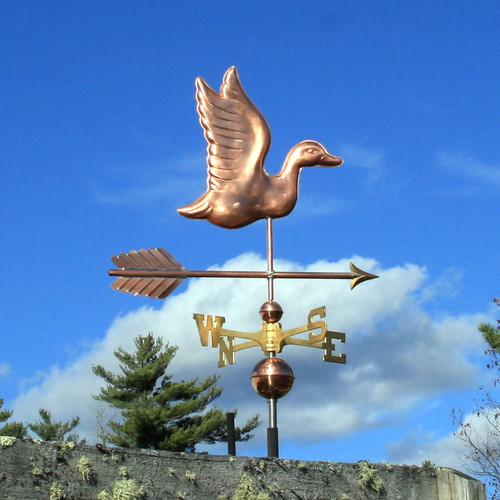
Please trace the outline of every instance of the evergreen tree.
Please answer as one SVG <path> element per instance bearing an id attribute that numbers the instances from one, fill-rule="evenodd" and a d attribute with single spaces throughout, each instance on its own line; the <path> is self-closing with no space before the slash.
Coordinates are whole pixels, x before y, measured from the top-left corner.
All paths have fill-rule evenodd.
<path id="1" fill-rule="evenodd" d="M 65 435 L 74 429 L 79 424 L 80 418 L 76 417 L 67 422 L 52 422 L 51 412 L 45 409 L 41 408 L 39 410 L 40 420 L 37 422 L 32 424 L 28 424 L 29 429 L 38 435 L 41 440 L 48 441 L 74 441 L 76 442 L 80 440 L 78 434 L 69 434 L 65 439 Z"/>
<path id="2" fill-rule="evenodd" d="M 2 423 L 9 419 L 12 414 L 12 411 L 6 410 L 1 410 L 0 413 L 0 423 Z M 0 400 L 0 409 L 3 405 L 4 401 L 1 397 Z"/>
<path id="3" fill-rule="evenodd" d="M 22 423 L 18 422 L 11 422 L 6 424 L 0 428 L 0 436 L 9 436 L 14 437 L 21 438 L 25 437 L 27 433 L 27 429 Z M 7 421 L 11 416 L 13 412 L 9 410 L 0 410 L 0 423 Z M 4 400 L 0 397 L 0 408 L 2 408 Z"/>
<path id="4" fill-rule="evenodd" d="M 121 374 L 115 374 L 98 365 L 92 367 L 95 374 L 104 379 L 108 385 L 101 390 L 99 395 L 94 396 L 97 400 L 104 401 L 121 412 L 122 422 L 110 421 L 111 432 L 108 440 L 117 446 L 135 448 L 148 448 L 175 451 L 195 451 L 195 446 L 200 443 L 213 443 L 227 440 L 226 417 L 222 410 L 214 406 L 206 411 L 208 405 L 221 395 L 222 389 L 216 386 L 218 376 L 211 376 L 200 382 L 197 378 L 187 381 L 174 382 L 171 375 L 167 375 L 166 371 L 177 350 L 175 346 L 164 345 L 163 340 L 150 334 L 143 336 L 139 336 L 134 339 L 136 350 L 131 354 L 119 347 L 114 353 L 120 364 Z M 242 428 L 235 429 L 237 441 L 245 441 L 253 437 L 250 432 L 260 424 L 257 414 Z"/>

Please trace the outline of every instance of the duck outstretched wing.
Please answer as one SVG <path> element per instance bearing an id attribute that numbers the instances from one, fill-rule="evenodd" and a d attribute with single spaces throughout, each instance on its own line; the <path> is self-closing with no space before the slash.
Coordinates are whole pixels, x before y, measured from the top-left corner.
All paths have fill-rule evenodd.
<path id="1" fill-rule="evenodd" d="M 233 66 L 225 73 L 219 94 L 210 88 L 202 78 L 196 78 L 196 89 L 197 109 L 207 142 L 207 164 L 208 168 L 207 191 L 223 191 L 234 183 L 242 183 L 256 175 L 261 175 L 263 171 L 263 162 L 269 148 L 271 137 L 269 127 L 262 115 L 245 93 L 238 78 L 237 69 Z"/>

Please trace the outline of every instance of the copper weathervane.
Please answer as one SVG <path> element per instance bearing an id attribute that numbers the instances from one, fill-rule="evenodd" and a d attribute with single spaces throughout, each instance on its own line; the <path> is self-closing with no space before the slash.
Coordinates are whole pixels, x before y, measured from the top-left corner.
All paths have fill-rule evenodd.
<path id="1" fill-rule="evenodd" d="M 219 347 L 219 367 L 235 363 L 235 352 L 259 345 L 267 356 L 255 366 L 251 379 L 254 389 L 269 401 L 268 456 L 278 458 L 277 400 L 289 392 L 294 380 L 292 369 L 285 361 L 277 357 L 285 345 L 296 345 L 324 349 L 323 361 L 346 363 L 345 354 L 335 354 L 335 340 L 341 343 L 345 342 L 345 333 L 328 331 L 325 319 L 327 309 L 323 306 L 310 311 L 306 325 L 289 330 L 283 330 L 279 321 L 284 313 L 274 298 L 274 279 L 351 279 L 351 289 L 360 283 L 377 277 L 350 264 L 350 272 L 291 272 L 275 271 L 273 264 L 273 220 L 286 216 L 292 211 L 297 201 L 299 176 L 301 168 L 312 166 L 336 167 L 342 164 L 343 160 L 330 154 L 320 143 L 310 140 L 302 141 L 290 150 L 279 173 L 271 176 L 264 170 L 264 161 L 270 146 L 271 134 L 265 119 L 246 94 L 240 83 L 236 67 L 232 67 L 225 73 L 219 94 L 211 89 L 202 78 L 196 78 L 197 109 L 207 142 L 207 190 L 199 199 L 177 211 L 188 218 L 205 219 L 220 227 L 231 229 L 240 228 L 260 219 L 267 219 L 267 271 L 196 271 L 186 269 L 164 249 L 154 248 L 115 255 L 111 260 L 118 268 L 109 270 L 109 275 L 118 277 L 112 285 L 115 290 L 153 298 L 166 298 L 187 277 L 210 277 L 267 278 L 267 300 L 259 310 L 262 320 L 260 329 L 252 333 L 224 329 L 225 317 L 193 314 L 203 346 Z"/>

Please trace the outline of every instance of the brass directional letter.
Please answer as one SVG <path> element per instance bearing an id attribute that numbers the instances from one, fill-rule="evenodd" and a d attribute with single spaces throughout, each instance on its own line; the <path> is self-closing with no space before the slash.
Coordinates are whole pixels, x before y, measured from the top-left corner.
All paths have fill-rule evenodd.
<path id="1" fill-rule="evenodd" d="M 326 315 L 326 306 L 321 306 L 310 311 L 308 318 L 308 328 L 311 330 L 321 329 L 319 334 L 309 333 L 309 340 L 313 342 L 320 341 L 324 339 L 326 334 L 326 330 L 327 326 L 325 321 L 318 320 L 314 321 L 313 318 L 317 316 L 320 318 L 324 318 Z"/>
<path id="2" fill-rule="evenodd" d="M 339 332 L 327 331 L 325 339 L 322 346 L 324 349 L 323 361 L 330 362 L 334 362 L 344 364 L 346 363 L 346 355 L 342 353 L 343 354 L 337 355 L 333 355 L 332 352 L 335 351 L 335 345 L 331 340 L 336 339 L 345 344 L 345 333 Z"/>
<path id="3" fill-rule="evenodd" d="M 230 337 L 227 337 L 228 344 L 223 337 L 219 337 L 219 359 L 218 366 L 221 367 L 227 366 L 227 364 L 234 364 L 235 360 L 234 353 L 234 338 Z"/>
<path id="4" fill-rule="evenodd" d="M 219 344 L 222 327 L 225 321 L 225 317 L 215 316 L 215 326 L 213 322 L 213 317 L 210 315 L 206 316 L 206 324 L 204 321 L 205 315 L 196 313 L 193 316 L 196 322 L 202 346 L 208 346 L 208 338 L 210 333 L 212 347 L 217 347 Z"/>

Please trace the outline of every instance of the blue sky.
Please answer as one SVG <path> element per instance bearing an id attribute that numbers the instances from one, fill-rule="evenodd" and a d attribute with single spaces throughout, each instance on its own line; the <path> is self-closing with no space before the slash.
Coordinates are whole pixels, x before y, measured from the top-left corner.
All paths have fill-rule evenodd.
<path id="1" fill-rule="evenodd" d="M 339 169 L 307 169 L 301 174 L 299 203 L 289 217 L 275 222 L 275 254 L 282 268 L 347 269 L 349 260 L 382 276 L 350 292 L 346 283 L 277 283 L 275 296 L 285 309 L 283 324 L 290 328 L 305 323 L 309 309 L 326 304 L 329 329 L 346 331 L 347 366 L 324 364 L 317 352 L 290 347 L 283 354 L 298 376 L 293 392 L 279 403 L 281 454 L 290 458 L 418 462 L 428 458 L 454 465 L 450 408 L 469 408 L 476 387 L 486 380 L 477 323 L 496 319 L 492 298 L 498 295 L 499 140 L 499 3 L 491 1 L 377 2 L 352 1 L 268 2 L 0 2 L 0 55 L 2 251 L 0 395 L 19 420 L 33 420 L 40 405 L 47 407 L 59 418 L 82 415 L 81 433 L 91 436 L 92 397 L 100 385 L 88 371 L 92 362 L 113 366 L 112 350 L 150 329 L 179 346 L 177 378 L 220 372 L 225 391 L 220 405 L 240 408 L 240 416 L 258 412 L 267 417 L 266 405 L 245 382 L 262 353 L 254 350 L 241 354 L 235 366 L 217 369 L 217 351 L 199 347 L 192 312 L 225 315 L 229 329 L 259 329 L 258 307 L 266 300 L 266 283 L 192 281 L 179 287 L 171 300 L 157 302 L 112 292 L 107 272 L 112 254 L 139 248 L 164 247 L 189 269 L 265 267 L 265 222 L 232 231 L 180 217 L 175 209 L 193 201 L 206 189 L 205 142 L 195 109 L 194 80 L 200 75 L 217 91 L 225 70 L 236 64 L 244 88 L 270 124 L 273 142 L 265 164 L 269 172 L 276 173 L 291 146 L 304 139 L 315 139 L 346 161 Z M 241 452 L 252 455 L 266 454 L 264 426 Z"/>

